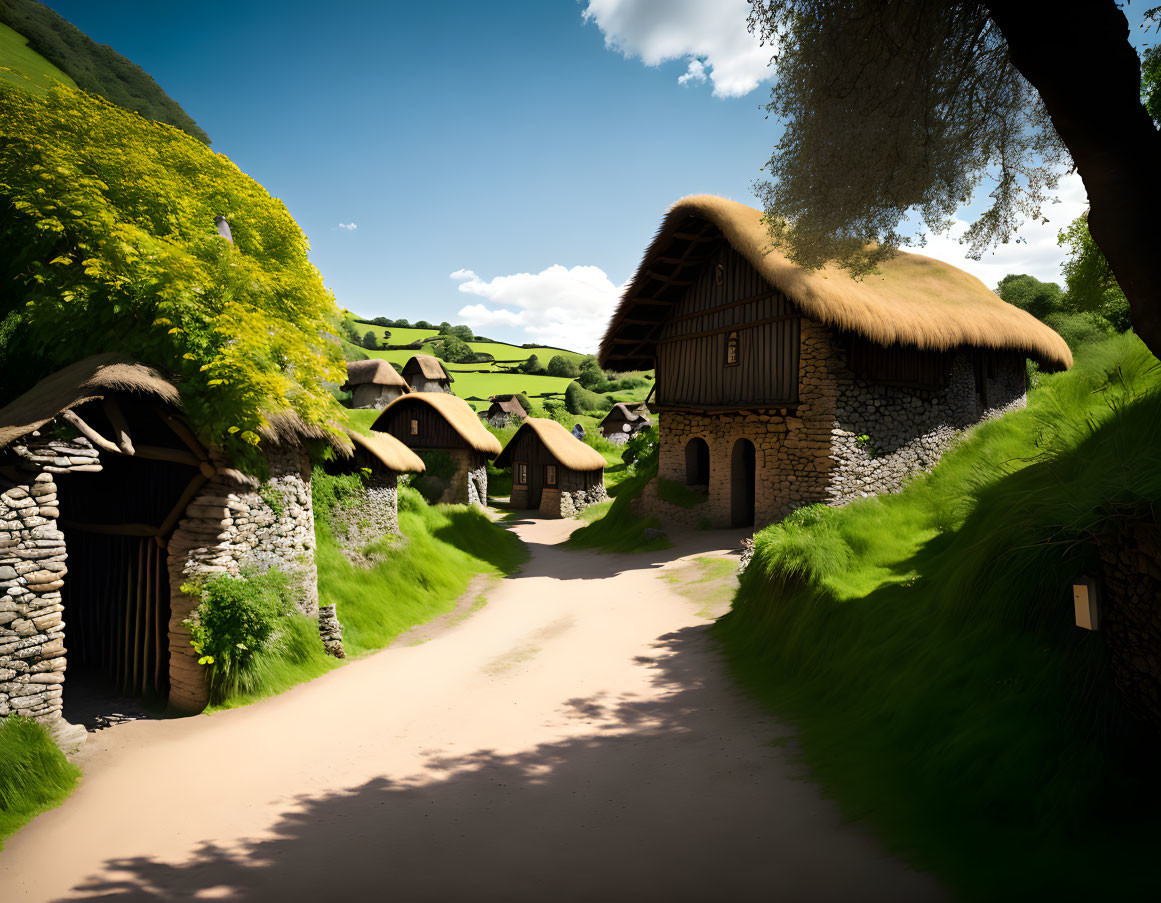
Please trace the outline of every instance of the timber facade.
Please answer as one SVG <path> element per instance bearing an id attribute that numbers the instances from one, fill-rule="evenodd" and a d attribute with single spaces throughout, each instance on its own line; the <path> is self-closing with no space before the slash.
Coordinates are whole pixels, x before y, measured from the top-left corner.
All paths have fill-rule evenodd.
<path id="1" fill-rule="evenodd" d="M 544 517 L 568 517 L 607 497 L 603 480 L 604 458 L 556 423 L 539 418 L 531 418 L 510 440 L 496 461 L 496 467 L 511 467 L 512 477 L 511 508 L 536 509 Z"/>

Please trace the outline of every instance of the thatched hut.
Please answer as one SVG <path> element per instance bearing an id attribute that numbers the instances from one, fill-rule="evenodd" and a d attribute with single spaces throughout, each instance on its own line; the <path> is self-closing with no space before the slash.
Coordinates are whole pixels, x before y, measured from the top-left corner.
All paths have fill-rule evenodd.
<path id="1" fill-rule="evenodd" d="M 648 408 L 643 404 L 616 403 L 601 422 L 599 426 L 603 437 L 616 444 L 622 444 L 642 429 L 651 425 Z"/>
<path id="2" fill-rule="evenodd" d="M 409 448 L 419 451 L 427 467 L 426 479 L 443 481 L 444 490 L 437 500 L 442 503 L 467 503 L 487 506 L 487 461 L 500 453 L 500 443 L 487 429 L 466 402 L 456 396 L 442 393 L 413 392 L 394 400 L 372 424 L 372 431 L 393 436 Z"/>
<path id="3" fill-rule="evenodd" d="M 205 668 L 198 663 L 185 622 L 199 601 L 181 588 L 192 580 L 252 568 L 278 567 L 290 574 L 297 608 L 310 617 L 318 614 L 308 443 L 329 440 L 337 453 L 389 473 L 422 466 L 407 449 L 381 450 L 382 441 L 347 442 L 308 428 L 292 417 L 276 417 L 261 434 L 270 476 L 264 485 L 233 468 L 216 449 L 204 447 L 185 418 L 177 389 L 161 371 L 104 353 L 79 361 L 49 376 L 0 411 L 0 716 L 14 713 L 39 718 L 59 733 L 65 746 L 84 738 L 60 717 L 69 700 L 68 685 L 84 684 L 125 695 L 143 695 L 183 712 L 201 711 L 209 699 Z"/>
<path id="4" fill-rule="evenodd" d="M 382 409 L 397 397 L 410 391 L 408 383 L 398 371 L 386 360 L 372 358 L 365 360 L 347 362 L 348 379 L 342 388 L 353 393 L 351 408 Z"/>
<path id="5" fill-rule="evenodd" d="M 402 375 L 413 392 L 452 393 L 451 384 L 454 379 L 440 360 L 428 354 L 417 354 L 410 358 L 403 368 Z"/>
<path id="6" fill-rule="evenodd" d="M 502 428 L 508 426 L 515 417 L 521 420 L 527 419 L 529 415 L 520 401 L 516 396 L 492 396 L 490 406 L 482 416 L 490 425 L 496 428 Z"/>
<path id="7" fill-rule="evenodd" d="M 496 466 L 512 468 L 512 483 L 511 506 L 515 508 L 535 508 L 545 517 L 565 517 L 574 515 L 589 505 L 607 498 L 603 481 L 604 457 L 590 446 L 580 441 L 558 422 L 544 418 L 528 418 L 507 444 L 496 461 Z"/>
<path id="8" fill-rule="evenodd" d="M 677 521 L 729 525 L 766 524 L 809 502 L 840 504 L 861 496 L 894 491 L 912 474 L 932 467 L 962 428 L 1025 404 L 1025 359 L 1032 358 L 1048 369 L 1069 367 L 1073 360 L 1064 339 L 1031 315 L 1006 303 L 970 274 L 928 257 L 904 252 L 881 264 L 878 272 L 858 281 L 833 265 L 814 271 L 802 270 L 771 245 L 761 211 L 717 197 L 695 195 L 671 207 L 614 314 L 599 351 L 602 367 L 623 370 L 656 368 L 653 410 L 659 412 L 660 478 L 706 487 L 706 503 L 686 509 L 667 504 L 648 488 L 638 507 Z"/>

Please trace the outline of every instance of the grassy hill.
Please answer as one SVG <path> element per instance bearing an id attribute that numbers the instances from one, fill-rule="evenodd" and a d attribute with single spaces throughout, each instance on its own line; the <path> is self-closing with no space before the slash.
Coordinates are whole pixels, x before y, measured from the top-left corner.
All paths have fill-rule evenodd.
<path id="1" fill-rule="evenodd" d="M 0 34 L 0 67 L 28 74 L 28 81 L 16 78 L 0 69 L 0 76 L 42 92 L 53 79 L 65 75 L 66 83 L 102 97 L 117 105 L 150 119 L 174 126 L 206 144 L 210 143 L 209 137 L 183 109 L 145 71 L 106 45 L 99 44 L 52 10 L 33 0 L 3 0 L 0 4 L 0 24 L 6 28 Z M 11 37 L 10 30 L 25 38 L 27 46 Z"/>
<path id="2" fill-rule="evenodd" d="M 54 84 L 60 83 L 76 88 L 76 83 L 71 77 L 28 46 L 28 41 L 24 36 L 6 25 L 0 23 L 0 79 L 17 85 L 33 93 L 41 94 Z"/>

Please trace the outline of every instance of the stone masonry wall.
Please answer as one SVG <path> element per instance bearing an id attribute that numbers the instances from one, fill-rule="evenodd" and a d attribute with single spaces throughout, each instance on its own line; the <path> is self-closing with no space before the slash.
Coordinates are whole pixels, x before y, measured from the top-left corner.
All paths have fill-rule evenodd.
<path id="1" fill-rule="evenodd" d="M 586 490 L 564 491 L 554 488 L 543 488 L 538 512 L 544 517 L 555 518 L 573 517 L 590 505 L 604 501 L 608 496 L 603 482 Z"/>
<path id="2" fill-rule="evenodd" d="M 374 563 L 363 555 L 363 551 L 369 544 L 386 536 L 399 535 L 398 512 L 397 476 L 393 473 L 376 472 L 358 500 L 348 507 L 336 508 L 331 514 L 331 529 L 344 554 L 354 565 L 368 567 Z"/>
<path id="3" fill-rule="evenodd" d="M 233 470 L 222 467 L 188 507 L 168 545 L 171 598 L 171 619 L 169 625 L 170 674 L 170 708 L 186 712 L 201 711 L 208 702 L 205 668 L 197 663 L 186 621 L 200 600 L 180 590 L 189 581 L 221 574 L 237 576 L 244 567 L 262 570 L 275 566 L 291 574 L 296 606 L 305 616 L 318 617 L 317 572 L 314 556 L 315 544 L 309 458 L 302 447 L 282 445 L 268 453 L 270 480 L 263 486 Z M 277 512 L 264 497 L 273 493 L 279 498 Z"/>

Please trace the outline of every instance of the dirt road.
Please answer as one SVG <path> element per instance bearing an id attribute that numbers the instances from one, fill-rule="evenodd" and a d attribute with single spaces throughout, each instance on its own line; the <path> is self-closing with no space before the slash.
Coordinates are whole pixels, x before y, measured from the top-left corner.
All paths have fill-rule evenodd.
<path id="1" fill-rule="evenodd" d="M 870 837 L 843 822 L 794 762 L 787 730 L 735 689 L 707 634 L 706 602 L 677 592 L 693 556 L 720 554 L 739 537 L 721 533 L 693 533 L 672 550 L 635 556 L 605 556 L 560 549 L 568 522 L 532 521 L 514 527 L 534 551 L 526 570 L 488 589 L 484 606 L 425 642 L 392 647 L 263 703 L 210 716 L 120 724 L 90 736 L 83 784 L 65 805 L 34 820 L 0 854 L 1 901 L 218 899 L 287 901 L 370 900 L 708 900 L 931 900 L 945 896 L 936 883 L 888 857 Z"/>

